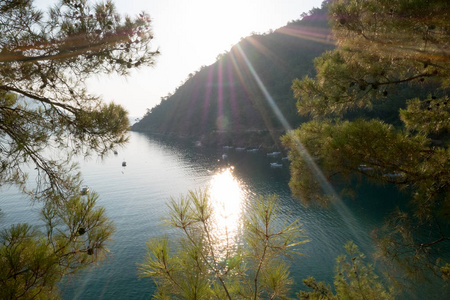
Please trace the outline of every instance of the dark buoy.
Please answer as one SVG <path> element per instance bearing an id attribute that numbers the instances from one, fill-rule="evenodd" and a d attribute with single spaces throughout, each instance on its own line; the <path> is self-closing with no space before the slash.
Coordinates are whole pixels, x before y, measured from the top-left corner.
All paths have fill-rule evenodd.
<path id="1" fill-rule="evenodd" d="M 85 186 L 81 189 L 81 195 L 87 195 L 89 192 L 89 187 Z"/>

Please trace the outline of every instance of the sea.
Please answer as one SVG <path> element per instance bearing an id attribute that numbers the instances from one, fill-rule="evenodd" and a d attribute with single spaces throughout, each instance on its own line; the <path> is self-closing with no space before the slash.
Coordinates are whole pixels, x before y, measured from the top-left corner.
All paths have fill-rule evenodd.
<path id="1" fill-rule="evenodd" d="M 172 199 L 178 199 L 190 191 L 207 189 L 223 213 L 230 212 L 229 220 L 238 220 L 258 195 L 277 194 L 280 200 L 280 222 L 299 219 L 309 242 L 301 246 L 302 255 L 293 257 L 289 262 L 291 275 L 295 281 L 292 291 L 292 296 L 301 290 L 308 290 L 301 281 L 311 276 L 332 286 L 337 257 L 345 253 L 343 246 L 349 241 L 353 241 L 367 257 L 367 261 L 373 263 L 374 246 L 373 235 L 383 224 L 384 219 L 406 195 L 389 186 L 381 187 L 363 183 L 352 185 L 354 193 L 341 195 L 339 191 L 344 187 L 339 183 L 331 183 L 336 190 L 337 199 L 327 207 L 304 204 L 301 200 L 293 197 L 289 188 L 289 160 L 283 159 L 282 154 L 269 156 L 262 150 L 251 152 L 237 148 L 239 144 L 224 148 L 205 148 L 198 144 L 158 138 L 141 133 L 131 132 L 129 144 L 103 158 L 93 157 L 79 160 L 84 184 L 100 195 L 98 205 L 105 207 L 107 215 L 114 223 L 117 229 L 109 246 L 111 255 L 98 265 L 66 278 L 59 286 L 63 299 L 151 299 L 156 287 L 151 278 L 139 278 L 138 273 L 138 264 L 143 263 L 146 252 L 146 243 L 149 239 L 166 235 L 172 237 L 177 234 L 163 223 L 169 212 L 168 202 Z M 24 222 L 39 224 L 39 208 L 32 204 L 26 196 L 13 187 L 0 189 L 0 229 L 15 223 Z M 400 298 L 407 299 L 424 299 L 419 289 L 410 289 Z M 439 285 L 432 287 L 433 294 L 428 294 L 427 299 L 441 299 L 444 292 Z M 278 163 L 275 167 L 270 163 Z"/>

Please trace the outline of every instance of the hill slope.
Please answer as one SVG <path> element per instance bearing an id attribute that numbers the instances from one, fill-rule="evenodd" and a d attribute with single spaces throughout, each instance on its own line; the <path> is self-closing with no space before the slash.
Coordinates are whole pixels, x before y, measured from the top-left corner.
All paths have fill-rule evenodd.
<path id="1" fill-rule="evenodd" d="M 156 106 L 141 120 L 133 126 L 131 130 L 183 137 L 189 137 L 209 145 L 216 144 L 222 145 L 231 144 L 244 147 L 261 145 L 268 146 L 279 145 L 279 136 L 286 130 L 279 118 L 283 115 L 291 127 L 295 127 L 302 121 L 297 113 L 294 99 L 290 88 L 293 79 L 314 74 L 313 59 L 325 51 L 335 47 L 328 38 L 330 33 L 326 17 L 326 8 L 312 10 L 310 15 L 268 34 L 251 36 L 242 40 L 213 64 L 202 69 L 192 76 L 169 97 Z M 281 113 L 277 113 L 277 107 Z"/>

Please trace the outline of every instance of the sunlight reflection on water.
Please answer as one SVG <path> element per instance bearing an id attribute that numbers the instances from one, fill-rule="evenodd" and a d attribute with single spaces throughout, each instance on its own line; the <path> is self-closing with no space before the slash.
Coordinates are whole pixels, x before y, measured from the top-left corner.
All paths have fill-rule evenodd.
<path id="1" fill-rule="evenodd" d="M 246 187 L 233 175 L 233 167 L 229 167 L 221 170 L 211 178 L 209 190 L 211 204 L 214 211 L 214 223 L 216 242 L 216 251 L 221 252 L 233 244 L 234 244 L 239 235 L 241 228 L 244 209 L 246 198 L 248 194 Z"/>

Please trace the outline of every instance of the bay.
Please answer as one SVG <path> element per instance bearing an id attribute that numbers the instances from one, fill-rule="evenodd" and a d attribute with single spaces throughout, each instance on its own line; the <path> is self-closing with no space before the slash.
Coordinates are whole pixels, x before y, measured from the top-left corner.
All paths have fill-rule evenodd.
<path id="1" fill-rule="evenodd" d="M 149 299 L 156 288 L 150 278 L 139 279 L 137 273 L 137 263 L 143 262 L 148 239 L 166 234 L 170 236 L 175 234 L 161 223 L 168 213 L 167 201 L 172 197 L 177 198 L 191 190 L 210 187 L 226 173 L 238 188 L 246 206 L 258 194 L 278 194 L 281 200 L 282 219 L 287 218 L 292 220 L 300 218 L 310 242 L 302 246 L 305 256 L 297 257 L 292 261 L 290 270 L 296 282 L 294 293 L 303 288 L 301 280 L 313 275 L 317 280 L 332 283 L 336 257 L 344 253 L 343 244 L 352 239 L 369 258 L 374 250 L 371 235 L 372 231 L 381 226 L 384 217 L 395 205 L 397 198 L 406 197 L 394 189 L 386 187 L 382 189 L 364 184 L 357 189 L 357 201 L 344 197 L 330 208 L 306 207 L 298 200 L 292 197 L 288 186 L 289 178 L 288 162 L 278 157 L 272 158 L 261 152 L 252 153 L 230 149 L 206 149 L 189 144 L 159 140 L 141 133 L 130 132 L 130 142 L 116 155 L 112 154 L 102 160 L 95 158 L 79 161 L 85 184 L 100 195 L 98 204 L 105 207 L 108 215 L 118 229 L 110 246 L 111 257 L 96 267 L 82 272 L 76 276 L 68 278 L 60 286 L 64 299 Z M 12 223 L 23 222 L 37 223 L 38 208 L 17 203 L 28 203 L 26 197 L 13 188 L 1 190 L 0 203 L 3 213 L 0 223 L 2 227 Z M 282 168 L 270 168 L 270 162 L 282 163 Z M 416 291 L 412 291 L 408 298 L 418 298 Z M 123 161 L 127 163 L 126 167 L 121 166 Z"/>

